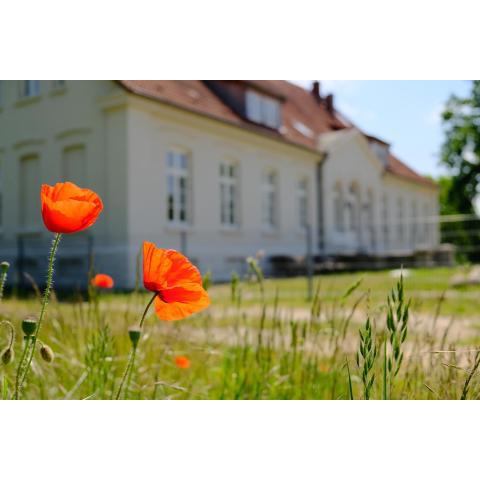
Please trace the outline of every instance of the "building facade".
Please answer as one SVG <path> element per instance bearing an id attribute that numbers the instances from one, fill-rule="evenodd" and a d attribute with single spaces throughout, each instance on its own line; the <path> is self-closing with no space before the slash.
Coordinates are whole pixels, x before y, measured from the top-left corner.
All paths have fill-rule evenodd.
<path id="1" fill-rule="evenodd" d="M 68 180 L 99 192 L 106 207 L 96 225 L 85 232 L 64 238 L 58 259 L 56 281 L 66 286 L 83 286 L 90 267 L 114 276 L 120 287 L 131 288 L 138 278 L 138 260 L 142 240 L 151 240 L 164 247 L 183 250 L 203 271 L 210 270 L 215 279 L 227 279 L 232 271 L 245 271 L 245 257 L 262 251 L 265 268 L 271 268 L 275 259 L 290 258 L 300 261 L 304 259 L 309 241 L 317 258 L 364 254 L 376 257 L 399 254 L 412 256 L 418 248 L 433 250 L 438 246 L 437 193 L 434 184 L 412 171 L 389 153 L 388 145 L 359 131 L 334 109 L 332 96 L 322 97 L 316 82 L 311 92 L 282 81 L 29 81 L 0 81 L 0 255 L 14 264 L 18 281 L 24 281 L 24 272 L 41 282 L 45 269 L 46 255 L 51 234 L 44 229 L 40 213 L 39 194 L 40 184 Z M 430 218 L 427 231 L 424 220 Z M 388 157 L 383 158 L 382 145 Z"/>

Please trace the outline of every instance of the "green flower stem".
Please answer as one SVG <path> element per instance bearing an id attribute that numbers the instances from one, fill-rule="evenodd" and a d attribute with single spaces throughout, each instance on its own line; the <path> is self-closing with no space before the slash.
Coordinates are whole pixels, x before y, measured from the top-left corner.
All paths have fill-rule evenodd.
<path id="1" fill-rule="evenodd" d="M 0 302 L 3 298 L 3 295 L 4 289 L 6 282 L 8 267 L 7 268 L 3 268 L 0 274 Z"/>
<path id="2" fill-rule="evenodd" d="M 2 320 L 1 322 L 0 320 L 0 325 L 4 325 L 9 328 L 10 331 L 10 335 L 8 347 L 11 348 L 15 340 L 15 330 L 13 326 L 10 321 L 6 320 Z"/>
<path id="3" fill-rule="evenodd" d="M 17 374 L 15 394 L 15 399 L 19 397 L 22 386 L 27 377 L 35 351 L 37 339 L 49 300 L 53 284 L 54 261 L 57 249 L 62 235 L 60 233 L 56 233 L 52 243 L 49 259 L 47 275 L 47 283 L 44 292 L 41 309 L 35 333 L 33 334 L 32 347 L 24 368 L 22 369 L 23 359 L 19 364 Z"/>
<path id="4" fill-rule="evenodd" d="M 127 394 L 130 385 L 132 373 L 136 356 L 137 346 L 132 344 L 128 363 L 121 380 L 118 391 L 117 390 L 116 400 L 120 400 L 121 393 L 126 380 L 128 376 L 128 378 L 126 390 Z M 146 307 L 143 314 L 139 324 L 139 328 L 142 328 L 148 311 L 153 302 L 157 296 L 158 292 L 155 292 Z"/>
<path id="5" fill-rule="evenodd" d="M 25 339 L 25 343 L 21 358 L 20 359 L 17 370 L 15 388 L 14 395 L 14 399 L 17 400 L 19 399 L 20 391 L 20 378 L 23 372 L 22 367 L 23 364 L 27 355 L 30 345 L 30 341 L 31 337 L 26 335 Z"/>

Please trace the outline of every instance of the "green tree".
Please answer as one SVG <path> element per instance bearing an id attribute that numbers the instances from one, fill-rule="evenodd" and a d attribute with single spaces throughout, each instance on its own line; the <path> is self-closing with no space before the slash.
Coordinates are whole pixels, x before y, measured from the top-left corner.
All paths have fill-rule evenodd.
<path id="1" fill-rule="evenodd" d="M 443 177 L 439 180 L 441 212 L 442 215 L 462 214 L 469 215 L 475 214 L 474 202 L 479 192 L 480 174 L 480 80 L 472 81 L 472 89 L 470 95 L 464 99 L 453 95 L 448 101 L 442 116 L 446 138 L 442 148 L 441 162 L 450 172 L 451 177 Z M 460 252 L 464 253 L 469 260 L 476 261 L 480 260 L 480 251 L 477 251 L 480 245 L 480 220 L 467 220 L 459 222 L 442 224 L 442 240 L 458 245 Z"/>

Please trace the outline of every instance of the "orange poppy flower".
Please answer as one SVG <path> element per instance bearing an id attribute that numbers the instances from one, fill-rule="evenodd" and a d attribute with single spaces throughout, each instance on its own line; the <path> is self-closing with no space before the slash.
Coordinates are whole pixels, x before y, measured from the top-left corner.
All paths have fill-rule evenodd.
<path id="1" fill-rule="evenodd" d="M 157 293 L 154 304 L 157 315 L 161 320 L 170 321 L 183 319 L 209 306 L 210 302 L 209 296 L 203 287 L 201 275 L 198 269 L 182 254 L 174 250 L 163 249 L 157 248 L 152 242 L 143 242 L 143 263 L 144 285 L 146 289 Z"/>
<path id="2" fill-rule="evenodd" d="M 88 189 L 83 189 L 70 182 L 58 183 L 54 186 L 42 184 L 41 191 L 42 217 L 45 225 L 48 230 L 57 233 L 73 233 L 81 231 L 93 225 L 97 219 L 103 208 L 102 200 L 96 193 Z"/>
<path id="3" fill-rule="evenodd" d="M 98 274 L 92 278 L 91 283 L 94 286 L 100 288 L 109 289 L 113 288 L 114 284 L 114 281 L 112 277 L 106 274 Z"/>
<path id="4" fill-rule="evenodd" d="M 183 356 L 179 356 L 175 357 L 175 363 L 177 367 L 182 369 L 186 369 L 190 367 L 190 361 L 187 357 Z"/>

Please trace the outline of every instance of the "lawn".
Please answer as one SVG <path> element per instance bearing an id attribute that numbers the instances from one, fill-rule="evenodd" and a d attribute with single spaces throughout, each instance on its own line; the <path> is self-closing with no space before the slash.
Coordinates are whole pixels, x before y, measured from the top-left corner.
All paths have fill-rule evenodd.
<path id="1" fill-rule="evenodd" d="M 320 399 L 377 398 L 478 398 L 480 387 L 476 377 L 479 359 L 475 349 L 480 340 L 479 287 L 455 289 L 449 286 L 450 280 L 461 268 L 409 269 L 404 276 L 404 298 L 400 299 L 397 293 L 391 303 L 392 320 L 389 328 L 387 297 L 399 280 L 399 272 L 384 271 L 331 274 L 314 277 L 313 299 L 307 299 L 307 281 L 304 277 L 284 279 L 236 279 L 231 284 L 214 285 L 209 288 L 212 304 L 208 310 L 179 322 L 161 322 L 152 312 L 147 316 L 130 384 L 121 397 L 135 399 Z M 53 362 L 47 363 L 37 354 L 22 394 L 24 398 L 77 399 L 114 399 L 127 361 L 130 347 L 128 327 L 137 322 L 150 297 L 144 292 L 114 293 L 90 291 L 90 296 L 78 294 L 67 300 L 52 299 L 38 340 L 50 346 L 55 354 Z M 22 350 L 21 320 L 31 314 L 39 314 L 40 300 L 34 294 L 26 299 L 6 296 L 0 304 L 2 318 L 10 320 L 16 329 L 15 361 L 1 367 L 3 398 L 10 398 L 14 387 L 17 362 Z M 186 356 L 190 361 L 189 368 L 179 368 L 174 361 L 177 356 Z M 1 348 L 7 345 L 8 329 L 1 331 Z M 408 318 L 401 317 L 408 309 Z"/>

